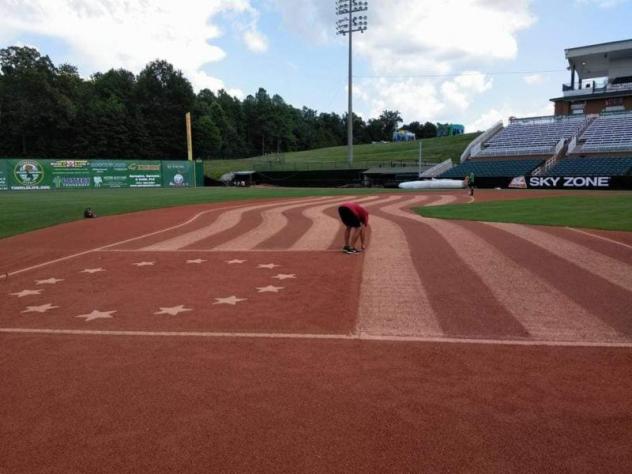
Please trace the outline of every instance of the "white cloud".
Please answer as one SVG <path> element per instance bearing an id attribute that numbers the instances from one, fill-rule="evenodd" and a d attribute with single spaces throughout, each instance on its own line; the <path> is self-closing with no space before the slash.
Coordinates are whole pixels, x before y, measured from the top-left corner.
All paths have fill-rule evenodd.
<path id="1" fill-rule="evenodd" d="M 505 125 L 510 117 L 531 117 L 552 115 L 554 107 L 552 103 L 548 102 L 539 105 L 532 108 L 527 108 L 505 103 L 498 107 L 494 107 L 481 114 L 479 117 L 465 125 L 466 132 L 484 131 L 499 121 L 503 121 Z"/>
<path id="2" fill-rule="evenodd" d="M 417 78 L 399 79 L 394 80 L 385 78 L 377 79 L 365 78 L 354 85 L 354 95 L 357 104 L 357 108 L 363 110 L 364 114 L 355 111 L 366 118 L 377 117 L 385 109 L 399 111 L 405 123 L 413 121 L 453 121 L 455 117 L 469 110 L 474 97 L 491 89 L 493 83 L 492 79 L 479 72 L 469 71 L 450 79 Z"/>
<path id="3" fill-rule="evenodd" d="M 535 19 L 530 10 L 530 0 L 444 0 L 440 2 L 433 0 L 391 0 L 370 2 L 367 14 L 369 26 L 367 33 L 354 35 L 357 52 L 368 58 L 376 73 L 385 74 L 409 73 L 444 74 L 456 64 L 465 62 L 501 59 L 513 59 L 517 52 L 516 33 L 532 25 Z M 272 0 L 284 14 L 286 25 L 307 38 L 333 38 L 335 31 L 335 15 L 333 2 L 318 0 Z"/>
<path id="4" fill-rule="evenodd" d="M 267 51 L 268 47 L 268 42 L 265 36 L 256 31 L 250 30 L 244 33 L 244 40 L 246 44 L 250 50 L 257 53 L 261 53 Z"/>
<path id="5" fill-rule="evenodd" d="M 368 111 L 369 117 L 376 117 L 386 109 L 399 111 L 405 122 L 437 116 L 446 106 L 439 100 L 437 88 L 432 81 L 418 81 L 411 79 L 396 81 L 389 81 L 383 79 L 365 80 L 361 87 Z M 354 87 L 354 97 L 356 91 Z"/>
<path id="6" fill-rule="evenodd" d="M 540 74 L 531 74 L 523 77 L 524 82 L 529 85 L 535 85 L 542 84 L 544 81 L 544 76 Z"/>
<path id="7" fill-rule="evenodd" d="M 465 73 L 450 79 L 432 76 L 445 76 L 457 71 L 483 67 L 495 62 L 515 59 L 518 50 L 517 33 L 530 27 L 536 20 L 531 10 L 531 0 L 414 0 L 369 1 L 367 33 L 354 35 L 354 49 L 357 61 L 361 58 L 366 60 L 372 72 L 378 79 L 363 79 L 362 86 L 367 96 L 366 103 L 357 104 L 375 116 L 384 108 L 400 110 L 405 121 L 418 120 L 438 120 L 441 114 L 449 111 L 460 112 L 469 109 L 476 96 L 492 88 L 492 80 L 482 74 Z M 335 15 L 333 1 L 313 0 L 272 0 L 284 14 L 286 24 L 304 38 L 321 41 L 335 37 Z"/>
<path id="8" fill-rule="evenodd" d="M 441 90 L 445 101 L 450 103 L 462 111 L 466 110 L 470 105 L 473 94 L 480 94 L 492 88 L 493 81 L 480 72 L 470 71 L 462 74 L 456 77 L 452 80 L 443 82 L 441 86 Z"/>
<path id="9" fill-rule="evenodd" d="M 269 0 L 278 7 L 277 8 L 283 16 L 285 23 L 289 29 L 297 33 L 302 37 L 318 43 L 323 43 L 335 35 L 335 24 L 336 18 L 333 0 Z"/>
<path id="10" fill-rule="evenodd" d="M 214 21 L 219 14 L 230 13 L 248 18 L 251 24 L 256 21 L 257 13 L 249 0 L 189 0 L 184 4 L 170 0 L 20 0 L 0 0 L 0 11 L 6 12 L 0 18 L 0 29 L 3 41 L 8 41 L 20 34 L 33 34 L 62 39 L 70 49 L 70 56 L 67 61 L 77 65 L 83 74 L 121 67 L 137 73 L 149 62 L 158 58 L 167 60 L 192 80 L 194 87 L 223 87 L 223 82 L 204 73 L 202 69 L 205 64 L 222 60 L 226 55 L 225 51 L 209 42 L 222 36 L 222 30 Z M 258 48 L 265 43 L 265 38 L 256 31 L 256 24 L 250 30 L 252 38 L 258 40 Z"/>
<path id="11" fill-rule="evenodd" d="M 486 62 L 501 59 L 514 59 L 517 53 L 516 33 L 530 26 L 534 21 L 527 0 L 517 0 L 510 2 L 495 0 L 446 0 L 439 2 L 432 0 L 420 0 L 413 2 L 406 0 L 392 0 L 388 2 L 372 2 L 369 13 L 369 29 L 366 35 L 357 35 L 357 50 L 370 59 L 378 74 L 392 74 L 416 69 L 420 74 L 441 73 L 463 64 Z M 384 59 L 402 56 L 408 58 L 407 65 L 400 62 L 390 63 Z"/>

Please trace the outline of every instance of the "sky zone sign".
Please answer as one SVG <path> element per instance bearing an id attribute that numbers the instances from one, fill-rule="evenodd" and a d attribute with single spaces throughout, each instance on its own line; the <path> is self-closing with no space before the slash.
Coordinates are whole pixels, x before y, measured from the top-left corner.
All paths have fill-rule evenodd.
<path id="1" fill-rule="evenodd" d="M 533 188 L 603 188 L 605 189 L 611 187 L 611 177 L 584 177 L 580 176 L 574 177 L 543 177 L 533 176 L 528 178 L 528 187 Z"/>

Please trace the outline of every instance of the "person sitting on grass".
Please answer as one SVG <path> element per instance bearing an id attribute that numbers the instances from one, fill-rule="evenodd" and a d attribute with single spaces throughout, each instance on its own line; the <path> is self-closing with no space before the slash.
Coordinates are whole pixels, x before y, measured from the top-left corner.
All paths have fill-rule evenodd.
<path id="1" fill-rule="evenodd" d="M 351 202 L 347 202 L 340 205 L 338 209 L 339 215 L 345 227 L 343 252 L 350 254 L 362 252 L 366 249 L 366 239 L 365 230 L 368 225 L 368 211 L 363 207 L 356 203 Z M 360 242 L 360 249 L 354 248 L 359 238 Z"/>

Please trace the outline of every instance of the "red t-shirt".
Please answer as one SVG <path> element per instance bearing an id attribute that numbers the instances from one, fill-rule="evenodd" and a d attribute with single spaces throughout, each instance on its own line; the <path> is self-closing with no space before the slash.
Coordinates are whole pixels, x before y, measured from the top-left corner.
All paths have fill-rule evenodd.
<path id="1" fill-rule="evenodd" d="M 368 225 L 368 217 L 369 215 L 367 210 L 363 207 L 358 204 L 351 202 L 347 202 L 342 204 L 341 203 L 341 207 L 345 207 L 352 211 L 352 212 L 360 221 L 363 225 Z"/>

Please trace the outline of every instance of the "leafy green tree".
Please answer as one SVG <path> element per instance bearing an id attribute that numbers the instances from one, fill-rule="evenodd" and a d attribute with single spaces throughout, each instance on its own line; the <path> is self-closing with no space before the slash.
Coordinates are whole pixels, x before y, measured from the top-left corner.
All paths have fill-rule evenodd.
<path id="1" fill-rule="evenodd" d="M 144 123 L 157 159 L 177 159 L 186 155 L 186 135 L 185 114 L 193 108 L 195 97 L 192 86 L 179 70 L 175 70 L 171 64 L 163 60 L 157 60 L 150 63 L 142 70 L 137 79 L 137 100 L 140 113 L 144 119 Z"/>
<path id="2" fill-rule="evenodd" d="M 48 56 L 43 56 L 34 48 L 14 46 L 0 50 L 0 70 L 2 77 L 2 94 L 0 102 L 4 132 L 3 141 L 3 152 L 25 156 L 51 156 L 48 145 L 51 137 L 56 136 L 59 127 L 67 126 L 72 120 L 73 109 L 70 101 L 55 87 L 56 69 Z"/>
<path id="3" fill-rule="evenodd" d="M 437 129 L 436 125 L 430 122 L 426 122 L 423 127 L 421 137 L 424 138 L 429 138 L 436 137 L 437 135 Z"/>
<path id="4" fill-rule="evenodd" d="M 381 114 L 378 119 L 382 124 L 382 134 L 383 140 L 391 140 L 394 132 L 399 128 L 399 125 L 402 121 L 401 115 L 398 111 L 394 111 L 384 110 Z"/>
<path id="5" fill-rule="evenodd" d="M 268 153 L 300 150 L 343 145 L 347 140 L 346 117 L 333 113 L 321 113 L 305 107 L 298 109 L 288 104 L 277 93 L 271 97 L 263 87 L 242 101 L 223 90 L 213 92 L 205 88 L 196 95 L 187 79 L 169 63 L 163 60 L 151 61 L 137 76 L 121 68 L 97 73 L 88 80 L 82 80 L 75 66 L 64 64 L 56 67 L 47 56 L 43 56 L 34 48 L 12 46 L 0 51 L 0 156 L 160 159 L 184 158 L 186 154 L 185 113 L 192 112 L 194 156 L 208 159 L 245 157 Z M 401 121 L 399 112 L 386 110 L 377 118 L 370 119 L 366 124 L 358 115 L 353 115 L 354 143 L 388 140 Z M 426 123 L 422 128 L 417 121 L 407 126 L 424 136 L 436 136 L 436 126 Z"/>

